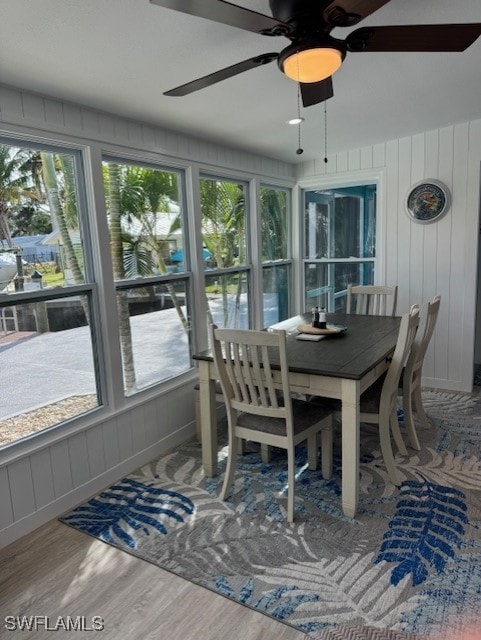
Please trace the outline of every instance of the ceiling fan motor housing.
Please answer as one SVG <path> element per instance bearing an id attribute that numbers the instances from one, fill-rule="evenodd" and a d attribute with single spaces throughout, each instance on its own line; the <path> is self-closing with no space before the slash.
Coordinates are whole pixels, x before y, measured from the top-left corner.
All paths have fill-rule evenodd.
<path id="1" fill-rule="evenodd" d="M 318 21 L 320 12 L 319 5 L 319 0 L 269 0 L 271 11 L 274 18 L 283 22 L 296 25 L 301 22 L 312 21 Z"/>
<path id="2" fill-rule="evenodd" d="M 336 26 L 341 27 L 351 26 L 358 23 L 361 19 L 361 15 L 346 12 L 342 7 L 333 4 L 328 0 L 324 2 L 319 2 L 319 0 L 269 0 L 271 11 L 274 18 L 285 23 L 289 23 L 295 27 L 299 27 L 316 24 L 319 25 L 325 18 L 325 23 L 326 31 Z M 323 15 L 325 7 L 328 7 L 325 17 Z"/>
<path id="3" fill-rule="evenodd" d="M 314 38 L 302 39 L 294 42 L 279 53 L 278 60 L 278 65 L 282 72 L 292 79 L 301 82 L 317 82 L 330 76 L 340 66 L 346 55 L 346 48 L 342 42 L 328 36 L 321 38 Z M 315 75 L 310 79 L 304 75 L 304 68 L 307 64 L 303 60 L 303 53 L 312 52 L 312 57 L 308 64 L 310 68 L 307 70 Z"/>

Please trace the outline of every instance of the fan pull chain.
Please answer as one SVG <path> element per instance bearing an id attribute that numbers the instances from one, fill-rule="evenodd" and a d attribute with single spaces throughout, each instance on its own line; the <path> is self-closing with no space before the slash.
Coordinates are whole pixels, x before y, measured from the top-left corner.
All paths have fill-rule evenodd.
<path id="1" fill-rule="evenodd" d="M 326 101 L 324 101 L 324 137 L 325 149 L 324 162 L 328 164 L 328 159 L 327 154 L 328 156 L 328 152 L 327 139 L 328 141 L 327 134 L 327 108 Z"/>
<path id="2" fill-rule="evenodd" d="M 300 117 L 299 98 L 300 91 L 299 89 L 298 98 L 298 121 L 299 119 L 298 128 L 298 147 L 296 151 L 297 154 L 300 155 L 303 153 L 303 149 L 301 146 L 301 130 L 302 118 Z"/>

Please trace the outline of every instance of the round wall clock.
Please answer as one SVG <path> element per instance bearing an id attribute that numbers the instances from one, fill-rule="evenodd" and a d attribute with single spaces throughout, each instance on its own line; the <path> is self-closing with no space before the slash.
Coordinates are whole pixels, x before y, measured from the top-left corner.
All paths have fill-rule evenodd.
<path id="1" fill-rule="evenodd" d="M 442 182 L 432 179 L 424 180 L 414 185 L 409 191 L 406 200 L 406 211 L 409 217 L 414 221 L 420 223 L 431 223 L 437 221 L 448 211 L 450 204 L 450 194 L 448 188 Z"/>

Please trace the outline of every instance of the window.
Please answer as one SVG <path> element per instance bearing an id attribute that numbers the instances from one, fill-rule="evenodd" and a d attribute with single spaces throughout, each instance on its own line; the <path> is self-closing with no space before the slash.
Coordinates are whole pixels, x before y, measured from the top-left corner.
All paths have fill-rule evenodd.
<path id="1" fill-rule="evenodd" d="M 263 286 L 263 323 L 266 327 L 290 317 L 290 289 L 291 273 L 289 225 L 288 214 L 289 192 L 285 189 L 274 187 L 260 186 L 260 208 Z"/>
<path id="2" fill-rule="evenodd" d="M 61 148 L 35 146 L 27 147 L 4 140 L 0 143 L 0 384 L 2 390 L 0 404 L 0 446 L 4 446 L 77 417 L 100 406 L 102 398 L 98 376 L 99 366 L 96 344 L 95 312 L 97 305 L 97 289 L 93 279 L 89 256 L 83 250 L 89 243 L 81 160 L 77 152 Z"/>
<path id="3" fill-rule="evenodd" d="M 374 282 L 376 227 L 376 185 L 357 186 L 304 192 L 305 228 L 304 266 L 305 270 L 305 303 L 307 309 L 316 306 L 324 307 L 330 311 L 345 312 L 347 284 L 370 284 Z"/>
<path id="4" fill-rule="evenodd" d="M 205 262 L 205 288 L 208 305 L 213 320 L 218 326 L 225 327 L 248 328 L 250 324 L 250 299 L 249 284 L 250 272 L 246 226 L 247 186 L 239 182 L 203 177 L 200 181 L 202 224 Z"/>
<path id="5" fill-rule="evenodd" d="M 191 367 L 190 288 L 189 257 L 183 230 L 182 189 L 182 175 L 176 172 L 138 164 L 133 164 L 110 158 L 104 161 L 104 181 L 114 277 L 117 297 L 120 344 L 122 355 L 125 394 L 129 395 L 188 371 Z"/>

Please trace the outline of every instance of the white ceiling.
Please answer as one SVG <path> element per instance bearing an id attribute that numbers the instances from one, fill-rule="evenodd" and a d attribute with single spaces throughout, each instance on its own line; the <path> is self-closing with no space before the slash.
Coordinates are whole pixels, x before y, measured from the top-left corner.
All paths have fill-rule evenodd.
<path id="1" fill-rule="evenodd" d="M 245 73 L 198 92 L 179 98 L 162 96 L 164 91 L 260 53 L 282 50 L 289 42 L 284 38 L 269 38 L 155 6 L 147 0 L 0 0 L 0 82 L 215 141 L 293 163 L 324 156 L 324 106 L 318 105 L 301 110 L 305 120 L 301 129 L 302 155 L 296 155 L 298 130 L 285 122 L 297 112 L 297 86 L 279 71 L 275 62 Z M 464 53 L 350 53 L 333 79 L 335 96 L 327 102 L 329 154 L 481 117 L 481 37 Z M 376 25 L 481 22 L 481 0 L 392 0 L 358 26 Z M 238 4 L 270 15 L 268 0 L 236 0 Z M 343 39 L 350 29 L 336 29 L 332 34 Z"/>

